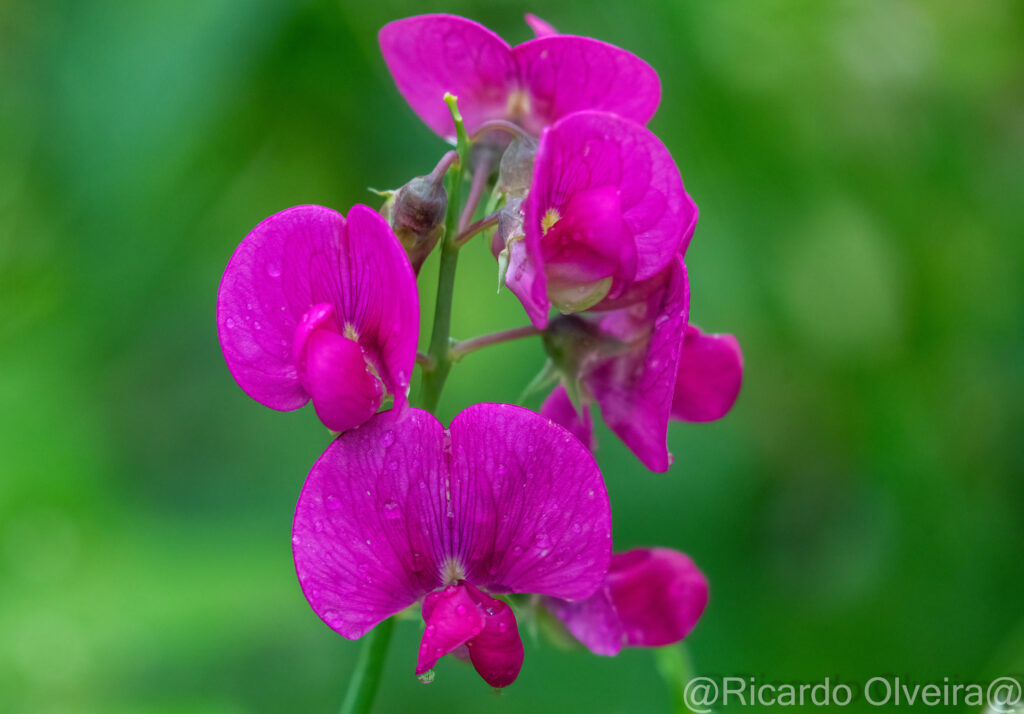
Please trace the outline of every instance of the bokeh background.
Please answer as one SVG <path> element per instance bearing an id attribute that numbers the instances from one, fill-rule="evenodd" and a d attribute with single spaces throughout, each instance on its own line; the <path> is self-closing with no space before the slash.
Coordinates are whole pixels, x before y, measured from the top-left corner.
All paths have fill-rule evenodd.
<path id="1" fill-rule="evenodd" d="M 687 645 L 698 674 L 756 676 L 763 681 L 860 681 L 884 673 L 915 681 L 975 681 L 1024 668 L 1024 6 L 1014 0 L 814 0 L 554 2 L 206 0 L 42 2 L 0 0 L 0 712 L 320 712 L 336 710 L 358 648 L 323 626 L 304 601 L 294 576 L 289 537 L 292 511 L 305 473 L 328 441 L 311 410 L 279 415 L 246 399 L 223 365 L 215 334 L 214 303 L 220 272 L 238 241 L 263 217 L 296 203 L 320 203 L 343 210 L 430 168 L 445 148 L 414 116 L 394 89 L 375 44 L 376 30 L 390 19 L 425 11 L 452 11 L 484 22 L 514 43 L 529 38 L 521 13 L 535 11 L 564 31 L 600 37 L 639 53 L 660 71 L 665 98 L 651 125 L 673 152 L 702 216 L 688 256 L 695 323 L 739 336 L 746 355 L 746 380 L 736 410 L 719 424 L 671 426 L 675 465 L 668 475 L 651 475 L 603 428 L 598 455 L 611 491 L 618 548 L 663 544 L 688 551 L 711 579 L 712 603 Z M 404 622 L 392 647 L 378 711 L 657 712 L 671 707 L 649 651 L 603 659 L 527 637 L 527 662 L 518 683 L 498 696 L 460 662 L 443 660 L 430 687 L 412 677 L 419 624 Z M 471 356 L 455 369 L 441 407 L 445 420 L 474 400 L 514 401 L 544 360 L 537 341 L 525 341 Z M 524 323 L 521 309 L 509 293 L 495 295 L 495 266 L 482 245 L 471 245 L 460 260 L 454 334 L 465 337 Z M 435 256 L 423 271 L 423 315 L 430 316 Z"/>

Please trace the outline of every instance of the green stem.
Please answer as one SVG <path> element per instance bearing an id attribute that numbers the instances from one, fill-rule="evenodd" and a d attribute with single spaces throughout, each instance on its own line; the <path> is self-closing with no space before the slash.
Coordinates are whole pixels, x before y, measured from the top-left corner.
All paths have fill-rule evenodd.
<path id="1" fill-rule="evenodd" d="M 455 97 L 446 94 L 445 99 L 449 106 L 456 126 L 458 141 L 457 161 L 449 151 L 431 174 L 437 178 L 446 171 L 449 179 L 449 197 L 445 236 L 442 241 L 440 272 L 431 340 L 428 355 L 417 355 L 417 361 L 421 364 L 423 377 L 418 406 L 430 412 L 435 411 L 451 364 L 449 354 L 451 309 L 458 250 L 454 240 L 458 232 L 459 210 L 464 169 L 470 148 L 463 121 L 457 109 Z M 370 712 L 381 677 L 395 621 L 393 616 L 380 623 L 363 638 L 364 643 L 341 708 L 341 714 L 366 714 Z"/>
<path id="2" fill-rule="evenodd" d="M 456 129 L 459 159 L 450 175 L 449 196 L 445 235 L 442 241 L 438 285 L 431 338 L 428 355 L 432 361 L 432 369 L 424 370 L 418 407 L 431 412 L 435 411 L 451 366 L 451 361 L 449 356 L 451 315 L 458 250 L 455 240 L 459 231 L 461 195 L 464 169 L 470 153 L 470 143 L 454 96 L 447 94 L 445 100 L 451 112 Z"/>
<path id="3" fill-rule="evenodd" d="M 453 302 L 454 282 L 458 256 L 458 248 L 447 236 L 455 233 L 455 211 L 451 211 L 447 222 L 449 227 L 442 244 L 440 268 L 432 334 L 428 354 L 432 364 L 432 369 L 424 371 L 419 401 L 419 407 L 431 412 L 435 411 L 451 365 L 449 354 L 451 311 Z M 461 171 L 457 171 L 449 194 L 450 200 L 458 194 L 459 190 L 455 186 L 461 182 Z"/>
<path id="4" fill-rule="evenodd" d="M 340 710 L 340 714 L 368 714 L 371 710 L 381 677 L 388 648 L 395 624 L 395 618 L 391 617 L 380 623 L 364 636 L 364 643 L 345 697 Z"/>

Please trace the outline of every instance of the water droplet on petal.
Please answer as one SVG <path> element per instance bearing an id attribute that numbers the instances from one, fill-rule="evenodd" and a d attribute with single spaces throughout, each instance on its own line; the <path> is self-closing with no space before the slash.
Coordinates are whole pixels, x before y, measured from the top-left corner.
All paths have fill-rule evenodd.
<path id="1" fill-rule="evenodd" d="M 269 277 L 274 278 L 280 277 L 281 273 L 281 264 L 275 261 L 271 261 L 266 264 L 266 271 Z"/>
<path id="2" fill-rule="evenodd" d="M 314 530 L 319 533 L 324 530 L 324 526 L 322 520 L 318 519 L 314 521 Z"/>
<path id="3" fill-rule="evenodd" d="M 393 500 L 388 500 L 383 505 L 383 511 L 386 519 L 393 520 L 400 518 L 401 514 L 399 504 Z"/>
<path id="4" fill-rule="evenodd" d="M 326 498 L 326 505 L 329 510 L 338 510 L 341 506 L 341 502 L 338 496 L 333 494 L 329 494 Z"/>
<path id="5" fill-rule="evenodd" d="M 499 623 L 498 624 L 497 629 L 499 633 L 504 633 L 507 631 L 507 627 L 506 623 L 502 622 L 501 622 Z"/>
<path id="6" fill-rule="evenodd" d="M 381 443 L 384 448 L 390 447 L 395 441 L 395 435 L 393 431 L 389 430 L 384 432 L 381 438 Z"/>
<path id="7" fill-rule="evenodd" d="M 231 329 L 235 326 L 235 322 L 232 318 L 228 318 L 226 321 L 226 327 L 230 329 Z"/>

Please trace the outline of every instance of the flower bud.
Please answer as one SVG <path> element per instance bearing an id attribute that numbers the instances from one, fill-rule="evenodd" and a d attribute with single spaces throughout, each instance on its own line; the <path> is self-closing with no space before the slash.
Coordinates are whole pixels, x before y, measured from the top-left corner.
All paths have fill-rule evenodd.
<path id="1" fill-rule="evenodd" d="M 391 226 L 409 257 L 413 270 L 417 275 L 423 263 L 444 232 L 444 221 L 447 209 L 447 194 L 442 181 L 431 176 L 415 177 L 396 191 L 385 204 L 381 212 Z"/>
<path id="2" fill-rule="evenodd" d="M 525 134 L 520 137 L 514 139 L 508 146 L 503 154 L 500 162 L 497 189 L 511 198 L 522 198 L 528 193 L 532 178 L 534 161 L 538 146 L 537 140 Z"/>

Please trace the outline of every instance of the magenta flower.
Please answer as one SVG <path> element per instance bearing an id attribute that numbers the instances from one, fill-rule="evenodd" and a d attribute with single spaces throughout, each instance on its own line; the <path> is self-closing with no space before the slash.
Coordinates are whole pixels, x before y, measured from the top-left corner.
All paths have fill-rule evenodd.
<path id="1" fill-rule="evenodd" d="M 573 113 L 545 130 L 539 142 L 530 190 L 523 204 L 522 238 L 513 232 L 501 232 L 510 258 L 504 281 L 520 300 L 535 327 L 544 328 L 552 303 L 563 313 L 578 312 L 629 294 L 635 283 L 647 280 L 664 270 L 677 254 L 685 251 L 697 221 L 697 207 L 684 190 L 678 170 L 664 145 L 643 126 L 612 114 L 590 111 Z"/>
<path id="2" fill-rule="evenodd" d="M 584 109 L 604 109 L 645 124 L 654 115 L 660 100 L 660 83 L 656 73 L 648 64 L 631 53 L 595 39 L 565 35 L 546 35 L 513 47 L 482 25 L 454 15 L 436 14 L 406 18 L 384 25 L 378 36 L 384 58 L 402 96 L 430 128 L 443 137 L 452 138 L 455 134 L 453 121 L 443 97 L 446 92 L 456 95 L 467 129 L 471 134 L 487 120 L 512 120 L 534 134 L 563 116 Z"/>
<path id="3" fill-rule="evenodd" d="M 593 449 L 595 445 L 590 408 L 592 401 L 599 405 L 606 423 L 651 471 L 665 471 L 673 461 L 666 444 L 669 419 L 701 423 L 720 419 L 733 407 L 741 387 L 743 366 L 739 344 L 733 335 L 706 334 L 687 323 L 688 290 L 685 280 L 685 268 L 678 257 L 680 268 L 671 268 L 654 278 L 633 285 L 621 301 L 605 300 L 600 307 L 609 309 L 579 317 L 562 317 L 552 322 L 546 333 L 546 346 L 568 381 L 580 385 L 580 405 L 573 405 L 564 386 L 557 387 L 542 405 L 541 414 L 570 430 L 581 442 Z M 681 271 L 681 281 L 672 276 Z"/>
<path id="4" fill-rule="evenodd" d="M 567 429 L 585 446 L 592 452 L 596 450 L 596 442 L 593 431 L 593 425 L 589 407 L 585 405 L 578 411 L 570 398 L 566 388 L 562 385 L 558 385 L 547 398 L 541 407 L 540 414 Z"/>
<path id="5" fill-rule="evenodd" d="M 544 600 L 546 607 L 559 618 L 579 641 L 597 655 L 615 656 L 622 647 L 657 647 L 672 644 L 685 638 L 697 623 L 708 602 L 708 584 L 703 574 L 685 554 L 664 548 L 634 550 L 612 555 L 605 582 L 590 598 L 577 602 L 568 602 L 550 598 Z"/>
<path id="6" fill-rule="evenodd" d="M 250 397 L 270 408 L 284 411 L 297 409 L 312 399 L 317 415 L 328 428 L 341 432 L 365 422 L 377 411 L 389 393 L 399 407 L 406 402 L 409 380 L 415 359 L 419 317 L 417 288 L 407 256 L 388 225 L 374 210 L 356 204 L 346 219 L 336 211 L 318 206 L 298 206 L 266 218 L 241 242 L 227 265 L 219 289 L 217 311 L 218 335 L 231 375 Z"/>
<path id="7" fill-rule="evenodd" d="M 693 325 L 688 325 L 681 353 L 671 412 L 673 418 L 690 422 L 705 422 L 720 419 L 731 409 L 737 398 L 742 384 L 743 366 L 742 354 L 738 342 L 734 336 L 727 334 L 706 334 Z"/>
<path id="8" fill-rule="evenodd" d="M 579 385 L 583 413 L 565 422 L 565 409 L 553 395 L 545 404 L 544 415 L 571 428 L 584 443 L 592 443 L 586 432 L 590 430 L 589 403 L 599 404 L 604 422 L 637 456 L 652 471 L 665 472 L 672 462 L 667 447 L 667 434 L 679 361 L 687 320 L 689 293 L 685 267 L 680 256 L 676 256 L 667 270 L 657 278 L 658 288 L 650 290 L 643 300 L 628 307 L 584 316 L 562 316 L 552 321 L 545 333 L 546 348 L 569 383 Z"/>
<path id="9" fill-rule="evenodd" d="M 564 429 L 523 408 L 498 404 L 477 404 L 461 412 L 446 431 L 433 415 L 417 409 L 387 411 L 335 440 L 310 472 L 296 507 L 293 534 L 295 564 L 302 589 L 315 612 L 333 629 L 348 639 L 358 639 L 381 621 L 422 599 L 425 624 L 416 672 L 425 674 L 446 653 L 466 652 L 478 672 L 491 686 L 504 687 L 516 679 L 524 657 L 515 618 L 507 604 L 487 593 L 537 593 L 567 600 L 585 600 L 601 585 L 609 562 L 611 542 L 609 503 L 601 475 L 591 454 Z"/>

